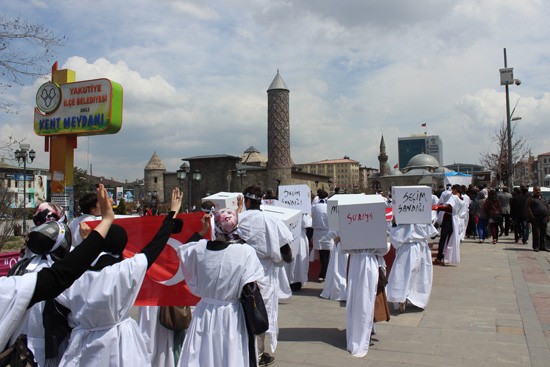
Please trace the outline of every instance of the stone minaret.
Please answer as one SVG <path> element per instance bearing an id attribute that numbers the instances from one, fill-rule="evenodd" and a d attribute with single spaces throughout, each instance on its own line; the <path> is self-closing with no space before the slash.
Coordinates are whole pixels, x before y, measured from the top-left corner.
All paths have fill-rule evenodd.
<path id="1" fill-rule="evenodd" d="M 293 163 L 290 153 L 290 138 L 289 115 L 289 90 L 280 75 L 278 71 L 267 91 L 268 95 L 268 176 L 267 188 L 277 185 L 277 179 L 282 183 L 290 183 L 291 177 L 291 170 Z"/>
<path id="2" fill-rule="evenodd" d="M 386 148 L 383 136 L 383 134 L 381 139 L 380 146 L 380 154 L 378 155 L 379 165 L 379 172 L 380 176 L 385 176 L 389 175 L 390 171 L 390 168 L 388 163 L 388 156 L 386 153 Z"/>

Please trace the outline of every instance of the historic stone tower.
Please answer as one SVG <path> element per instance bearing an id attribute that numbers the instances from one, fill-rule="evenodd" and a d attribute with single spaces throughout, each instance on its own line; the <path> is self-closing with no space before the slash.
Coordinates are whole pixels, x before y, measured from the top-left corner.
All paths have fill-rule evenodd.
<path id="1" fill-rule="evenodd" d="M 267 91 L 268 96 L 268 178 L 267 187 L 272 187 L 279 184 L 291 183 L 291 170 L 293 163 L 290 153 L 290 138 L 289 115 L 289 90 L 283 80 L 278 71 Z"/>
<path id="2" fill-rule="evenodd" d="M 381 139 L 380 146 L 380 154 L 378 155 L 379 165 L 379 175 L 382 176 L 387 176 L 390 172 L 390 168 L 388 163 L 388 156 L 386 153 L 386 148 L 383 136 L 383 134 Z"/>
<path id="3" fill-rule="evenodd" d="M 164 203 L 164 174 L 166 171 L 165 167 L 163 163 L 155 151 L 146 166 L 144 170 L 144 178 L 145 194 L 147 195 L 156 196 L 159 203 Z M 152 198 L 148 197 L 146 198 L 150 200 Z"/>

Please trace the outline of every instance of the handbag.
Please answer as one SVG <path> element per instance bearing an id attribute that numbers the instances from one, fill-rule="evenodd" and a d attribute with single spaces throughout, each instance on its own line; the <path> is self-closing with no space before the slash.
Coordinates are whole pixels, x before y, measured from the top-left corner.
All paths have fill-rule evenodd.
<path id="1" fill-rule="evenodd" d="M 247 328 L 250 334 L 259 335 L 267 331 L 269 327 L 269 322 L 267 312 L 258 286 L 255 281 L 251 283 L 247 283 L 243 288 L 240 300 L 243 308 Z"/>
<path id="2" fill-rule="evenodd" d="M 189 326 L 191 321 L 192 315 L 191 306 L 160 306 L 158 315 L 159 323 L 166 328 L 172 330 L 186 330 Z"/>
<path id="3" fill-rule="evenodd" d="M 21 334 L 16 340 L 14 344 L 4 350 L 0 355 L 0 367 L 8 366 L 17 367 L 34 367 L 38 366 L 34 359 L 34 355 L 32 351 L 28 348 L 27 341 L 27 337 L 25 334 Z"/>
<path id="4" fill-rule="evenodd" d="M 379 266 L 379 276 L 377 288 L 377 292 L 374 304 L 374 322 L 386 321 L 390 321 L 390 312 L 385 291 L 385 288 L 388 283 L 388 280 L 384 271 Z"/>

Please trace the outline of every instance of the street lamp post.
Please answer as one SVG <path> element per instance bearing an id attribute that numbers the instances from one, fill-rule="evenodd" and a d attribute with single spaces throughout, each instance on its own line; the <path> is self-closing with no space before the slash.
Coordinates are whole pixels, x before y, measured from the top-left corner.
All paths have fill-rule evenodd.
<path id="1" fill-rule="evenodd" d="M 188 211 L 192 211 L 192 205 L 193 201 L 192 196 L 192 181 L 200 181 L 202 177 L 201 171 L 196 170 L 191 173 L 190 165 L 188 161 L 184 161 L 184 162 L 176 172 L 176 176 L 181 185 L 185 179 L 187 179 L 188 189 L 187 204 L 188 202 Z"/>
<path id="2" fill-rule="evenodd" d="M 243 189 L 243 178 L 246 178 L 246 170 L 237 170 L 237 176 L 241 177 L 240 178 L 240 191 L 244 190 Z"/>
<path id="3" fill-rule="evenodd" d="M 508 186 L 511 192 L 513 189 L 513 165 L 512 152 L 511 129 L 511 121 L 512 117 L 510 112 L 509 91 L 509 85 L 512 84 L 520 85 L 522 81 L 513 78 L 513 68 L 507 68 L 507 57 L 506 48 L 503 49 L 504 57 L 504 68 L 500 70 L 500 83 L 505 86 L 506 106 L 507 137 L 508 179 Z"/>
<path id="4" fill-rule="evenodd" d="M 26 221 L 27 217 L 26 208 L 26 167 L 27 163 L 32 163 L 36 156 L 35 150 L 30 149 L 30 144 L 20 144 L 20 149 L 15 151 L 15 157 L 17 160 L 19 165 L 23 164 L 23 171 L 24 169 L 23 178 L 23 209 L 24 217 L 23 215 L 22 235 L 24 236 L 26 233 Z"/>

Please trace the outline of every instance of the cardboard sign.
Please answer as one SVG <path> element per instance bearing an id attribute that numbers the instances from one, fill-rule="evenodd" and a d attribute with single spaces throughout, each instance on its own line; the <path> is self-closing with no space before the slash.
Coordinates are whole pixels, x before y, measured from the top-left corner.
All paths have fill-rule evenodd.
<path id="1" fill-rule="evenodd" d="M 228 208 L 233 210 L 237 210 L 238 204 L 238 196 L 243 194 L 238 193 L 224 192 L 220 192 L 215 194 L 202 198 L 202 202 L 208 201 L 212 201 L 215 205 L 215 210 L 219 210 L 221 209 Z"/>
<path id="2" fill-rule="evenodd" d="M 305 185 L 285 185 L 279 186 L 278 191 L 278 200 L 283 203 L 287 205 L 288 207 L 301 210 L 303 213 L 307 213 L 311 214 L 311 191 L 309 186 Z"/>
<path id="3" fill-rule="evenodd" d="M 367 195 L 360 193 L 362 194 L 340 194 L 334 195 L 327 200 L 327 205 L 328 223 L 330 231 L 339 231 L 339 225 L 338 206 L 339 202 L 345 203 L 346 202 L 356 202 Z"/>
<path id="4" fill-rule="evenodd" d="M 392 189 L 392 207 L 393 215 L 397 224 L 420 224 L 431 223 L 432 192 L 430 187 L 426 186 L 394 186 Z"/>
<path id="5" fill-rule="evenodd" d="M 339 201 L 338 207 L 339 229 L 339 235 L 341 239 L 340 245 L 342 250 L 367 249 L 373 249 L 386 248 L 387 244 L 386 207 L 385 198 L 379 195 L 365 195 L 362 197 L 357 197 L 355 203 L 351 200 L 344 202 Z"/>
<path id="6" fill-rule="evenodd" d="M 294 254 L 296 254 L 299 249 L 299 242 L 295 241 L 301 236 L 301 229 L 302 213 L 300 210 L 289 208 L 273 206 L 267 206 L 261 205 L 261 210 L 265 212 L 276 216 L 280 218 L 292 234 L 294 239 L 290 245 Z"/>

